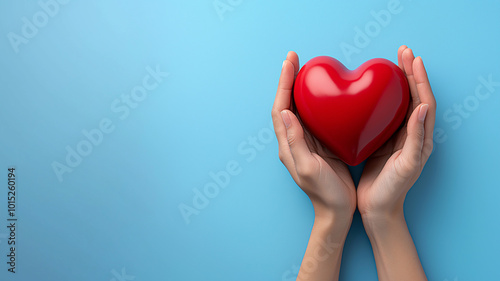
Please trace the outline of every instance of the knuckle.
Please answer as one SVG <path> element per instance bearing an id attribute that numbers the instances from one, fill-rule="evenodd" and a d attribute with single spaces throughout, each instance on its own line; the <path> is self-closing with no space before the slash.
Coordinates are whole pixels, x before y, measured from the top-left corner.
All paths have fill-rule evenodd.
<path id="1" fill-rule="evenodd" d="M 287 135 L 287 140 L 289 145 L 291 146 L 296 143 L 297 138 L 295 134 L 291 132 L 288 132 Z"/>
<path id="2" fill-rule="evenodd" d="M 406 162 L 408 166 L 411 170 L 413 170 L 417 167 L 419 166 L 421 159 L 421 155 L 420 151 L 416 151 L 410 155 L 409 159 L 405 159 L 407 160 Z"/>
<path id="3" fill-rule="evenodd" d="M 279 110 L 275 108 L 274 107 L 271 111 L 271 114 L 273 118 L 276 118 L 281 114 Z"/>
<path id="4" fill-rule="evenodd" d="M 429 141 L 424 142 L 423 149 L 423 154 L 427 157 L 428 157 L 432 154 L 434 146 L 433 141 L 429 140 Z"/>
<path id="5" fill-rule="evenodd" d="M 400 162 L 399 169 L 399 174 L 405 177 L 405 178 L 410 176 L 411 175 L 416 171 L 417 171 L 420 166 L 421 160 L 421 154 L 416 152 L 409 155 L 408 155 L 401 160 L 404 160 Z"/>
<path id="6" fill-rule="evenodd" d="M 305 180 L 309 180 L 313 179 L 316 173 L 315 166 L 310 163 L 303 163 L 301 164 L 296 166 L 297 175 L 302 179 Z"/>
<path id="7" fill-rule="evenodd" d="M 278 155 L 279 158 L 282 163 L 284 163 L 285 159 L 285 156 L 283 151 L 281 150 L 279 150 Z"/>
<path id="8" fill-rule="evenodd" d="M 413 169 L 410 164 L 405 161 L 404 160 L 402 164 L 401 162 L 398 166 L 397 165 L 396 172 L 399 177 L 399 178 L 404 179 L 408 178 L 412 173 Z"/>
<path id="9" fill-rule="evenodd" d="M 271 114 L 272 119 L 273 123 L 273 127 L 274 125 L 275 129 L 278 124 L 278 122 L 282 122 L 281 119 L 279 111 L 277 114 L 274 110 L 273 110 Z"/>
<path id="10" fill-rule="evenodd" d="M 295 168 L 299 177 L 304 180 L 309 181 L 314 178 L 318 172 L 320 168 L 319 167 L 313 159 L 309 158 L 302 158 L 300 162 L 295 164 Z"/>

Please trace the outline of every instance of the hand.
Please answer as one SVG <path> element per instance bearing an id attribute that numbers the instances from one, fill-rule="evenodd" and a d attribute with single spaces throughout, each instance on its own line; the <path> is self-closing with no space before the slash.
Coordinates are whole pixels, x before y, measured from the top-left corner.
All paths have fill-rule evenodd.
<path id="1" fill-rule="evenodd" d="M 419 259 L 418 254 L 405 221 L 403 207 L 406 194 L 418 178 L 433 149 L 433 133 L 436 110 L 436 103 L 421 57 L 414 58 L 412 50 L 403 45 L 398 50 L 398 65 L 404 72 L 408 80 L 411 96 L 407 119 L 403 127 L 382 147 L 369 158 L 364 168 L 357 191 L 358 206 L 366 232 L 371 242 L 375 258 L 379 280 L 404 280 L 427 281 L 426 276 Z"/>
<path id="2" fill-rule="evenodd" d="M 345 240 L 351 224 L 356 205 L 356 190 L 347 166 L 325 148 L 302 126 L 301 122 L 293 112 L 294 108 L 291 98 L 294 80 L 299 70 L 299 62 L 297 54 L 293 52 L 289 52 L 283 64 L 280 80 L 272 112 L 273 123 L 279 146 L 279 157 L 297 184 L 309 197 L 313 205 L 315 213 L 315 220 L 308 244 L 298 275 L 297 280 L 312 280 L 316 281 L 329 280 L 338 280 L 342 253 Z"/>
<path id="3" fill-rule="evenodd" d="M 433 149 L 433 133 L 436 111 L 436 102 L 430 86 L 425 68 L 420 57 L 415 58 L 411 49 L 403 45 L 398 49 L 398 64 L 407 77 L 411 94 L 411 99 L 406 124 L 383 146 L 369 158 L 364 168 L 357 191 L 358 207 L 363 218 L 372 217 L 402 215 L 405 196 L 419 176 Z"/>
<path id="4" fill-rule="evenodd" d="M 279 146 L 279 157 L 297 184 L 309 197 L 312 202 L 317 217 L 337 215 L 351 219 L 356 207 L 356 194 L 355 187 L 347 166 L 327 149 L 303 127 L 300 121 L 293 112 L 294 108 L 291 98 L 294 80 L 299 70 L 299 60 L 296 52 L 289 52 L 283 64 L 280 80 L 272 112 L 273 123 Z"/>

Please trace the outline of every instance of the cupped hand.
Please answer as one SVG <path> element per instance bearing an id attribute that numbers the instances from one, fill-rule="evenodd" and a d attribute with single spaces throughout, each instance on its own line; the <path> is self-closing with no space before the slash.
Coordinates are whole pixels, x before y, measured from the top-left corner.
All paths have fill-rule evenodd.
<path id="1" fill-rule="evenodd" d="M 297 184 L 309 197 L 313 204 L 317 216 L 338 216 L 352 217 L 356 207 L 356 191 L 349 171 L 346 165 L 328 150 L 302 126 L 301 122 L 294 113 L 294 108 L 292 98 L 292 91 L 295 78 L 299 70 L 299 60 L 296 52 L 289 52 L 283 65 L 276 96 L 272 111 L 273 123 L 279 146 L 279 157 Z"/>
<path id="2" fill-rule="evenodd" d="M 398 64 L 407 77 L 411 94 L 411 99 L 407 118 L 403 127 L 383 146 L 369 158 L 364 168 L 357 191 L 358 209 L 363 217 L 402 214 L 405 196 L 411 187 L 417 180 L 433 149 L 433 133 L 436 111 L 436 102 L 421 57 L 415 58 L 411 49 L 403 45 L 398 49 Z"/>

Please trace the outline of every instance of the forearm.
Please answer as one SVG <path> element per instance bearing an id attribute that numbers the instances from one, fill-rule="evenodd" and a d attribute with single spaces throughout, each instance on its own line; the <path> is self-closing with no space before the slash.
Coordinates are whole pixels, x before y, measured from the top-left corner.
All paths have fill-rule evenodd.
<path id="1" fill-rule="evenodd" d="M 379 280 L 383 281 L 396 280 L 423 281 L 427 279 L 418 256 L 416 249 L 406 223 L 403 212 L 401 212 L 393 216 L 363 216 L 363 222 L 364 226 L 373 248 Z"/>
<path id="2" fill-rule="evenodd" d="M 340 268 L 341 258 L 345 240 L 351 224 L 352 218 L 328 218 L 316 216 L 315 220 L 309 241 L 298 275 L 297 280 L 304 281 L 312 280 L 316 281 L 329 280 L 327 281 L 338 280 Z"/>

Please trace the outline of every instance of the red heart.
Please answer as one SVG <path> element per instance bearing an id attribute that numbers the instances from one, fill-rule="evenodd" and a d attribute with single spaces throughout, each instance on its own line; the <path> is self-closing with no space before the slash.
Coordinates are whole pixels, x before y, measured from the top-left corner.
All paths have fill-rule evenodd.
<path id="1" fill-rule="evenodd" d="M 331 57 L 321 56 L 312 59 L 305 64 L 299 72 L 294 84 L 294 100 L 299 115 L 304 125 L 318 140 L 343 161 L 352 166 L 360 164 L 386 142 L 397 130 L 405 118 L 408 108 L 410 95 L 407 80 L 400 68 L 388 60 L 380 58 L 369 60 L 353 71 L 349 70 L 337 60 Z"/>

